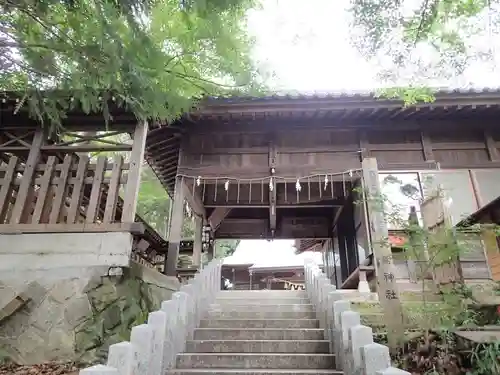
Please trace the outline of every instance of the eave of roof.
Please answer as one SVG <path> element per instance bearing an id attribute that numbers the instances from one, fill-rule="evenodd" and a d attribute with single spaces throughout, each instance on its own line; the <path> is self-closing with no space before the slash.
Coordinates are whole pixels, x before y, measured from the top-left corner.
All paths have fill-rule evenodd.
<path id="1" fill-rule="evenodd" d="M 500 88 L 472 89 L 437 89 L 434 93 L 436 100 L 430 103 L 420 103 L 406 107 L 401 100 L 380 98 L 374 91 L 328 93 L 324 94 L 277 95 L 258 97 L 206 97 L 201 100 L 196 110 L 191 111 L 173 124 L 165 125 L 158 123 L 151 124 L 146 146 L 146 158 L 160 178 L 163 185 L 169 193 L 173 194 L 180 140 L 185 129 L 185 125 L 196 123 L 204 124 L 205 120 L 230 123 L 237 126 L 239 122 L 264 121 L 274 116 L 285 124 L 291 124 L 295 119 L 310 125 L 314 119 L 320 121 L 361 124 L 369 126 L 378 122 L 388 122 L 440 120 L 456 121 L 466 119 L 475 123 L 483 121 L 496 121 L 500 115 Z M 37 123 L 27 117 L 26 103 L 14 116 L 13 110 L 22 97 L 22 93 L 0 93 L 0 114 L 2 122 L 10 126 L 25 126 Z M 104 128 L 105 124 L 102 113 L 84 114 L 80 109 L 68 114 L 63 125 L 83 126 L 87 123 Z M 118 107 L 110 104 L 111 114 L 114 118 L 109 125 L 133 124 L 137 121 L 132 113 Z"/>
<path id="2" fill-rule="evenodd" d="M 346 91 L 340 92 L 287 95 L 275 95 L 259 97 L 207 97 L 201 100 L 197 109 L 191 114 L 202 115 L 237 112 L 241 111 L 248 112 L 263 112 L 271 110 L 284 108 L 301 111 L 306 110 L 302 106 L 324 110 L 375 108 L 402 108 L 405 104 L 399 99 L 386 99 L 376 92 L 372 91 Z M 489 88 L 477 89 L 471 88 L 469 89 L 436 89 L 433 93 L 435 100 L 429 103 L 420 102 L 408 107 L 415 108 L 451 106 L 488 105 L 496 105 L 500 99 L 500 88 Z"/>

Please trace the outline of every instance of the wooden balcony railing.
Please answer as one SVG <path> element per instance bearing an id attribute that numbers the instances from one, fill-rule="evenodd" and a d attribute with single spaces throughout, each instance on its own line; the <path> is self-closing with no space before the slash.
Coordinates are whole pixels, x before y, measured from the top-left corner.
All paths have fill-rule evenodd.
<path id="1" fill-rule="evenodd" d="M 119 194 L 127 189 L 129 165 L 119 156 L 114 157 L 112 161 L 101 155 L 95 160 L 91 160 L 85 155 L 67 154 L 61 162 L 54 156 L 50 156 L 35 165 L 31 165 L 13 156 L 0 165 L 0 233 L 13 232 L 90 231 L 108 231 L 127 230 L 134 231 L 135 204 L 121 201 Z"/>

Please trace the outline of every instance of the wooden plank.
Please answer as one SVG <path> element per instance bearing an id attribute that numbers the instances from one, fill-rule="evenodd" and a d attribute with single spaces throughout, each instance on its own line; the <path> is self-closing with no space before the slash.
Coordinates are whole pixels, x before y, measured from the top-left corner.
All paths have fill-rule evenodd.
<path id="1" fill-rule="evenodd" d="M 66 197 L 68 189 L 67 181 L 69 176 L 69 172 L 72 162 L 73 158 L 72 154 L 68 154 L 64 156 L 63 166 L 61 170 L 59 179 L 52 205 L 52 209 L 50 214 L 49 223 L 54 224 L 59 222 L 61 218 L 61 211 L 63 202 Z"/>
<path id="2" fill-rule="evenodd" d="M 498 149 L 492 135 L 488 130 L 484 131 L 484 136 L 487 152 L 488 152 L 489 160 L 493 162 L 498 161 L 500 160 L 500 157 Z"/>
<path id="3" fill-rule="evenodd" d="M 12 192 L 12 183 L 14 176 L 14 172 L 18 162 L 18 158 L 15 156 L 11 156 L 4 177 L 2 181 L 2 186 L 0 190 L 0 223 L 4 223 L 6 216 L 10 203 Z"/>
<path id="4" fill-rule="evenodd" d="M 44 137 L 43 130 L 37 130 L 33 138 L 32 145 L 28 157 L 22 181 L 20 186 L 18 192 L 11 216 L 10 221 L 13 224 L 18 224 L 20 223 L 26 208 L 30 202 L 27 202 L 30 190 L 32 187 L 33 178 L 40 154 L 40 150 Z"/>
<path id="5" fill-rule="evenodd" d="M 132 151 L 130 157 L 130 165 L 127 183 L 125 187 L 124 202 L 122 212 L 122 222 L 130 222 L 134 221 L 136 212 L 138 194 L 140 186 L 141 171 L 144 158 L 145 144 L 147 135 L 148 125 L 145 121 L 138 124 L 137 123 L 134 135 Z"/>
<path id="6" fill-rule="evenodd" d="M 120 183 L 120 177 L 122 172 L 123 158 L 122 156 L 116 156 L 115 158 L 111 176 L 111 180 L 107 194 L 106 205 L 103 220 L 104 223 L 110 223 L 115 221 L 115 217 L 119 191 Z"/>
<path id="7" fill-rule="evenodd" d="M 177 263 L 180 247 L 180 242 L 182 238 L 182 230 L 184 214 L 184 199 L 185 189 L 183 189 L 183 177 L 176 177 L 175 189 L 171 219 L 169 225 L 169 235 L 168 239 L 169 243 L 168 251 L 165 270 L 165 274 L 168 276 L 176 276 Z"/>
<path id="8" fill-rule="evenodd" d="M 427 161 L 435 160 L 434 154 L 433 152 L 431 140 L 427 132 L 422 131 L 421 134 L 421 139 L 422 147 L 424 155 L 424 160 Z"/>
<path id="9" fill-rule="evenodd" d="M 84 180 L 86 176 L 88 165 L 89 157 L 86 155 L 79 155 L 79 159 L 75 181 L 73 188 L 71 199 L 66 221 L 70 224 L 77 222 L 77 215 L 79 211 L 83 192 Z"/>
<path id="10" fill-rule="evenodd" d="M 89 203 L 87 210 L 86 217 L 86 223 L 94 223 L 96 219 L 98 210 L 100 204 L 101 188 L 101 184 L 103 179 L 105 167 L 107 160 L 106 156 L 99 156 L 97 162 L 97 167 L 95 173 L 90 196 Z"/>
<path id="11" fill-rule="evenodd" d="M 76 232 L 74 233 L 87 232 L 95 233 L 110 232 L 129 232 L 135 234 L 143 234 L 145 230 L 145 225 L 142 223 L 114 223 L 106 224 L 84 223 L 74 224 L 59 223 L 55 224 L 0 224 L 0 234 L 47 233 L 69 233 Z"/>
<path id="12" fill-rule="evenodd" d="M 387 224 L 384 213 L 379 201 L 382 193 L 379 181 L 377 161 L 375 158 L 367 158 L 362 161 L 364 185 L 366 189 L 369 218 L 372 242 L 372 247 L 374 262 L 376 266 L 377 290 L 380 302 L 385 314 L 388 331 L 388 338 L 390 347 L 395 348 L 399 346 L 404 338 L 404 329 L 405 325 L 403 311 L 395 275 L 395 269 L 390 245 L 388 241 L 388 231 Z"/>
<path id="13" fill-rule="evenodd" d="M 40 222 L 41 217 L 47 202 L 47 194 L 49 191 L 52 180 L 52 177 L 55 169 L 56 161 L 56 156 L 49 156 L 47 162 L 45 171 L 41 179 L 40 187 L 37 193 L 37 198 L 34 211 L 32 218 L 32 224 L 36 224 Z"/>

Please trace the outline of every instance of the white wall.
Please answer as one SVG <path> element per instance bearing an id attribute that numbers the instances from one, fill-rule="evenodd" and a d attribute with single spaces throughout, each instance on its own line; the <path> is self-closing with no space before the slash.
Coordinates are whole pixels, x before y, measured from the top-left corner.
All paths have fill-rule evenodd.
<path id="1" fill-rule="evenodd" d="M 487 204 L 497 198 L 500 194 L 500 169 L 477 169 L 472 171 L 475 177 L 477 184 L 477 190 L 480 200 L 480 205 L 483 206 Z"/>
<path id="2" fill-rule="evenodd" d="M 424 196 L 427 197 L 431 195 L 440 187 L 444 195 L 445 201 L 451 217 L 451 223 L 454 225 L 464 219 L 479 208 L 475 199 L 473 187 L 468 170 L 456 170 L 452 171 L 426 172 L 421 173 L 424 189 Z"/>

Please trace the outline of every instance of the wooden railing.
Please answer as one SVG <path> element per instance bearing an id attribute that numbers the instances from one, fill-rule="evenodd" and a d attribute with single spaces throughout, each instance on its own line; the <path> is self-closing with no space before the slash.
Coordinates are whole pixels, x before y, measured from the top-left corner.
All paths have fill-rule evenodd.
<path id="1" fill-rule="evenodd" d="M 121 190 L 126 191 L 129 165 L 119 156 L 114 157 L 113 161 L 102 155 L 92 162 L 89 157 L 68 153 L 61 162 L 54 156 L 49 156 L 43 161 L 34 165 L 25 163 L 13 155 L 0 165 L 0 227 L 2 232 L 13 230 L 37 231 L 66 230 L 81 228 L 89 228 L 100 231 L 110 230 L 110 225 L 117 224 L 130 224 L 134 222 L 135 212 L 135 205 L 128 204 L 120 201 L 119 195 Z"/>

